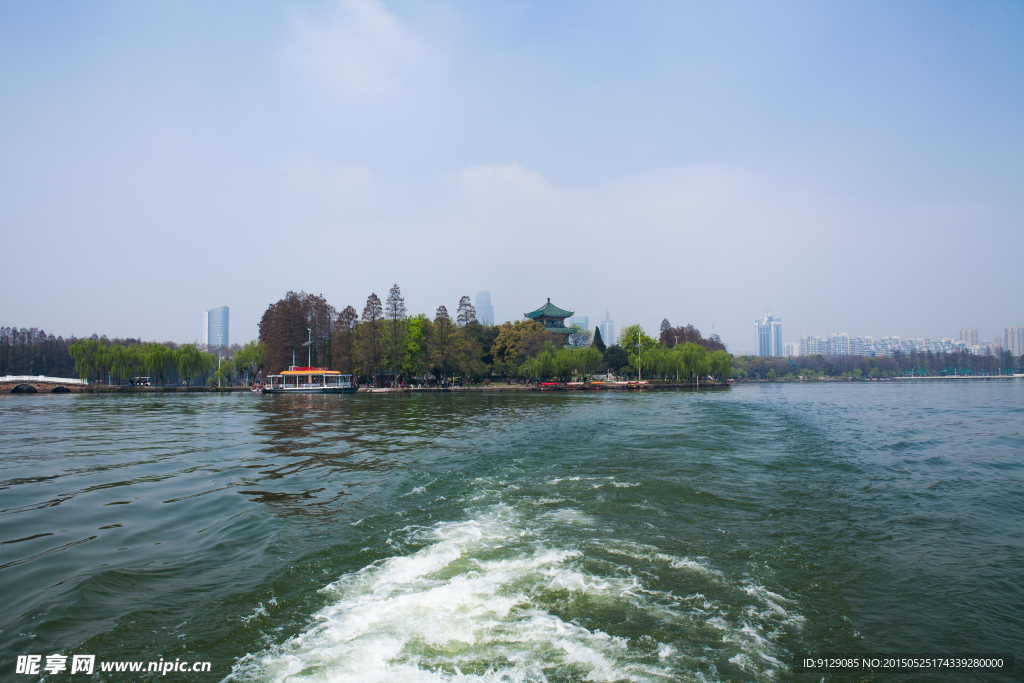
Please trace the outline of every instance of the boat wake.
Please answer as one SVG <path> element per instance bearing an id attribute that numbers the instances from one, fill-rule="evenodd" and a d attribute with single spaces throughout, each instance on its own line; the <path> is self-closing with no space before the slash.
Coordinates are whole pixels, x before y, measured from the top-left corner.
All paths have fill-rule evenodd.
<path id="1" fill-rule="evenodd" d="M 723 677 L 768 680 L 786 669 L 774 637 L 802 618 L 789 612 L 786 598 L 748 582 L 729 587 L 746 604 L 724 606 L 710 596 L 725 580 L 721 573 L 696 560 L 660 554 L 655 549 L 626 546 L 612 550 L 623 564 L 590 563 L 582 549 L 550 547 L 552 525 L 578 522 L 582 516 L 575 510 L 558 511 L 527 521 L 515 509 L 499 504 L 467 520 L 405 531 L 421 546 L 416 552 L 383 560 L 344 576 L 322 589 L 331 602 L 314 615 L 310 628 L 278 645 L 240 659 L 226 681 L 484 681 L 491 682 L 719 680 Z M 684 572 L 711 589 L 682 597 L 650 588 L 629 565 L 637 557 L 667 573 Z"/>

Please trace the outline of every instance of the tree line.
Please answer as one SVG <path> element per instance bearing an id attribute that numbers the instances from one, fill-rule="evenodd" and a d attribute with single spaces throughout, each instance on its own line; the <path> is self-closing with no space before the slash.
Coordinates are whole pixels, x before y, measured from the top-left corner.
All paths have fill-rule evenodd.
<path id="1" fill-rule="evenodd" d="M 243 347 L 234 344 L 228 352 L 233 354 L 228 357 L 204 351 L 193 343 L 178 345 L 171 342 L 164 343 L 117 339 L 112 340 L 94 335 L 87 339 L 75 340 L 67 346 L 67 354 L 72 368 L 63 368 L 61 376 L 76 375 L 83 380 L 115 384 L 134 383 L 145 376 L 151 385 L 230 386 L 237 382 L 252 383 L 262 365 L 262 349 L 257 342 L 251 342 Z"/>
<path id="2" fill-rule="evenodd" d="M 734 360 L 736 377 L 755 379 L 812 379 L 822 377 L 868 378 L 887 378 L 903 376 L 1000 375 L 1024 371 L 1024 356 L 1014 357 L 1007 349 L 998 354 L 976 355 L 965 352 L 897 351 L 891 356 L 827 356 L 819 354 L 787 358 L 781 357 L 758 357 L 742 356 Z"/>
<path id="3" fill-rule="evenodd" d="M 408 313 L 398 285 L 394 286 L 383 303 L 375 293 L 369 296 L 361 315 L 351 304 L 338 311 L 320 295 L 290 292 L 267 308 L 259 324 L 259 339 L 243 346 L 233 345 L 222 359 L 194 344 L 144 342 L 135 338 L 110 338 L 94 335 L 85 339 L 55 337 L 37 329 L 0 328 L 0 375 L 77 376 L 85 380 L 123 384 L 147 376 L 152 385 L 228 385 L 253 382 L 261 374 L 275 374 L 291 365 L 311 364 L 353 374 L 382 386 L 396 376 L 411 379 L 431 377 L 441 383 L 456 377 L 468 383 L 492 378 L 573 378 L 606 372 L 629 377 L 695 380 L 704 376 L 728 377 L 727 355 L 717 335 L 705 339 L 693 326 L 674 328 L 665 319 L 657 342 L 635 325 L 623 331 L 626 347 L 605 344 L 598 331 L 573 328 L 568 338 L 550 332 L 533 319 L 488 326 L 480 325 L 469 296 L 462 296 L 452 316 L 443 304 L 431 316 Z M 633 338 L 643 341 L 638 354 Z"/>
<path id="4" fill-rule="evenodd" d="M 607 370 L 620 375 L 639 375 L 648 367 L 647 377 L 674 378 L 729 377 L 729 357 L 717 336 L 705 339 L 694 327 L 666 328 L 674 333 L 671 346 L 643 335 L 644 344 L 639 353 L 616 345 L 606 346 L 597 329 L 592 333 L 575 327 L 567 337 L 549 332 L 538 321 L 528 320 L 486 326 L 479 323 L 470 296 L 462 296 L 452 316 L 445 304 L 438 307 L 432 317 L 421 313 L 410 316 L 397 283 L 383 302 L 375 292 L 369 295 L 361 313 L 351 304 L 338 311 L 321 295 L 290 292 L 267 308 L 259 324 L 259 341 L 265 350 L 264 371 L 274 375 L 292 365 L 324 367 L 355 375 L 361 380 L 380 386 L 391 385 L 397 376 L 411 382 L 415 378 L 442 383 L 457 378 L 465 383 L 494 378 L 558 378 L 587 377 Z M 621 338 L 632 334 L 633 325 Z"/>
<path id="5" fill-rule="evenodd" d="M 35 328 L 0 327 L 0 376 L 11 375 L 39 375 L 69 377 L 74 375 L 74 363 L 68 352 L 69 346 L 75 342 L 75 338 L 66 339 L 49 334 L 42 330 Z"/>
<path id="6" fill-rule="evenodd" d="M 67 350 L 74 361 L 75 371 L 81 379 L 119 384 L 136 382 L 139 378 L 146 377 L 152 385 L 182 384 L 191 386 L 197 383 L 201 386 L 209 384 L 230 386 L 233 382 L 241 379 L 235 362 L 205 351 L 192 343 L 180 345 L 169 343 L 145 342 L 114 343 L 101 338 L 91 338 L 74 342 Z"/>

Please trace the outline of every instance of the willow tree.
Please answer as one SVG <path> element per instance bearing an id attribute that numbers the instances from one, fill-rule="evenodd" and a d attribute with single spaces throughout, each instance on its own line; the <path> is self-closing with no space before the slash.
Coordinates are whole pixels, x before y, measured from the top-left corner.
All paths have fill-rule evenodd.
<path id="1" fill-rule="evenodd" d="M 638 373 L 638 378 L 642 380 L 643 372 L 647 358 L 652 356 L 658 346 L 657 341 L 647 335 L 639 324 L 624 327 L 619 336 L 621 345 L 628 355 L 628 365 Z"/>
<path id="2" fill-rule="evenodd" d="M 716 350 L 709 355 L 709 362 L 710 372 L 716 376 L 720 380 L 725 380 L 731 375 L 732 365 L 732 357 L 726 350 Z"/>
<path id="3" fill-rule="evenodd" d="M 708 358 L 709 355 L 707 349 L 691 342 L 687 342 L 674 347 L 673 352 L 679 354 L 680 371 L 689 379 L 692 380 L 696 379 L 698 386 L 700 377 L 704 376 L 710 369 Z"/>
<path id="4" fill-rule="evenodd" d="M 202 356 L 202 352 L 197 348 L 195 344 L 185 344 L 174 351 L 174 363 L 179 375 L 187 386 L 191 385 L 193 379 L 199 371 L 203 361 Z"/>
<path id="5" fill-rule="evenodd" d="M 240 373 L 244 372 L 248 374 L 250 382 L 255 378 L 259 371 L 263 368 L 265 346 L 257 341 L 251 341 L 234 353 L 233 360 Z"/>
<path id="6" fill-rule="evenodd" d="M 159 378 L 161 386 L 165 384 L 165 378 L 168 371 L 173 366 L 173 352 L 164 344 L 154 342 L 147 345 L 144 356 L 143 365 L 147 373 L 154 378 Z"/>
<path id="7" fill-rule="evenodd" d="M 87 381 L 91 372 L 97 370 L 98 356 L 100 350 L 100 346 L 98 341 L 94 339 L 85 339 L 76 342 L 69 346 L 68 350 L 75 362 L 75 367 L 78 374 L 82 380 Z"/>

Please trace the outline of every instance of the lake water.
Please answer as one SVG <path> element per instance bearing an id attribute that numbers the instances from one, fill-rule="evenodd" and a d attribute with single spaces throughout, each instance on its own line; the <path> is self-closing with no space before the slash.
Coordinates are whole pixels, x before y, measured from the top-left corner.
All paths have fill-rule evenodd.
<path id="1" fill-rule="evenodd" d="M 1024 638 L 1024 380 L 777 384 L 697 392 L 290 396 L 216 395 L 17 396 L 0 398 L 0 680 L 36 680 L 14 672 L 18 655 L 95 654 L 98 669 L 89 677 L 64 671 L 45 680 L 422 681 L 821 680 L 794 667 L 794 655 L 805 653 L 905 655 L 1015 654 Z M 102 673 L 98 661 L 211 661 L 206 675 Z M 1012 673 L 973 674 L 983 680 L 1020 680 L 1021 665 Z"/>

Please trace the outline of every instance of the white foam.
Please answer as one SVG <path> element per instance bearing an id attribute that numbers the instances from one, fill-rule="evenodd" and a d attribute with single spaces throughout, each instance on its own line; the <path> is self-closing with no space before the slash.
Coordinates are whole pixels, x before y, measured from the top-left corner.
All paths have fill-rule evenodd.
<path id="1" fill-rule="evenodd" d="M 259 602 L 252 614 L 242 617 L 241 620 L 244 623 L 248 623 L 253 620 L 265 616 L 269 616 L 269 612 L 264 606 L 262 602 Z M 276 604 L 276 600 L 275 602 L 271 604 Z"/>
<path id="2" fill-rule="evenodd" d="M 756 678 L 771 677 L 783 667 L 774 639 L 791 601 L 753 582 L 731 583 L 704 558 L 691 559 L 662 553 L 653 546 L 629 545 L 605 550 L 658 563 L 665 572 L 697 572 L 710 585 L 751 602 L 725 608 L 699 591 L 685 598 L 646 588 L 633 568 L 621 566 L 596 575 L 581 549 L 548 547 L 542 539 L 553 539 L 552 529 L 593 521 L 574 508 L 550 511 L 528 520 L 514 509 L 498 504 L 470 520 L 397 530 L 395 547 L 419 549 L 382 560 L 341 577 L 321 590 L 330 603 L 313 615 L 311 626 L 285 642 L 241 659 L 226 680 L 376 682 L 460 681 L 541 683 L 550 676 L 600 682 L 678 680 L 681 674 L 699 680 L 715 680 L 719 676 L 711 661 L 703 672 L 692 672 L 694 656 L 685 641 L 630 643 L 626 639 L 560 616 L 556 605 L 579 604 L 593 612 L 640 610 L 670 626 L 679 623 L 681 634 L 696 630 L 735 649 L 730 662 Z"/>

